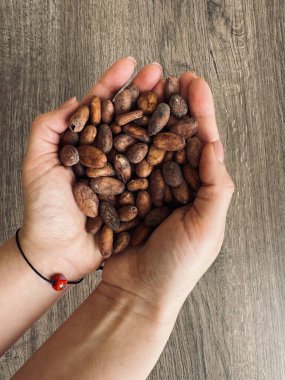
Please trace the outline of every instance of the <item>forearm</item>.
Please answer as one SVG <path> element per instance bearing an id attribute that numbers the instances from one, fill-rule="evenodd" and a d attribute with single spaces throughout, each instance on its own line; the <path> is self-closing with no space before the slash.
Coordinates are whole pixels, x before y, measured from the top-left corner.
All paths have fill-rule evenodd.
<path id="1" fill-rule="evenodd" d="M 52 289 L 51 285 L 47 283 L 34 273 L 24 260 L 19 251 L 16 244 L 15 238 L 12 238 L 0 246 L 0 340 L 0 356 L 47 310 L 62 296 L 63 292 L 57 292 Z M 38 264 L 40 269 L 44 271 L 48 270 L 45 266 L 43 261 L 42 265 Z"/>
<path id="2" fill-rule="evenodd" d="M 173 328 L 175 317 L 168 319 L 161 318 L 159 310 L 147 310 L 150 306 L 135 296 L 118 291 L 114 296 L 109 296 L 112 292 L 101 291 L 102 287 L 100 286 L 59 329 L 33 356 L 15 376 L 13 380 L 26 379 L 40 379 L 60 378 L 77 379 L 123 380 L 130 379 L 145 379 L 153 368 L 161 353 Z"/>

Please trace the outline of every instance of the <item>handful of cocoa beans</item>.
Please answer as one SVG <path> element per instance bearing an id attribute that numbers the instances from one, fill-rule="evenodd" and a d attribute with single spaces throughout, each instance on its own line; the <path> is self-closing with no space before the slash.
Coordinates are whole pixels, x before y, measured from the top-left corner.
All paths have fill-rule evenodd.
<path id="1" fill-rule="evenodd" d="M 158 103 L 157 95 L 153 92 L 140 93 L 138 88 L 133 82 L 117 94 L 114 100 L 104 99 L 94 96 L 89 105 L 82 105 L 69 120 L 69 129 L 63 134 L 59 156 L 64 166 L 72 167 L 77 181 L 73 190 L 76 203 L 82 212 L 87 216 L 86 229 L 89 234 L 100 233 L 100 250 L 103 257 L 107 258 L 112 254 L 121 253 L 129 244 L 136 246 L 146 241 L 154 229 L 162 223 L 176 208 L 193 201 L 200 186 L 198 168 L 202 147 L 200 140 L 195 135 L 198 128 L 197 122 L 191 117 L 187 103 L 179 93 L 179 80 L 174 77 L 168 77 L 165 83 L 164 102 Z"/>

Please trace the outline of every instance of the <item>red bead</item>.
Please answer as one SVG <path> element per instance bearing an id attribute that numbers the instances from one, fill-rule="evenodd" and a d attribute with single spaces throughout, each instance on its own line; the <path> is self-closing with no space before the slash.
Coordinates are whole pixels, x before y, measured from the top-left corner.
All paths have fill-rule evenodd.
<path id="1" fill-rule="evenodd" d="M 53 289 L 57 291 L 61 291 L 66 287 L 67 283 L 67 279 L 62 275 L 54 275 L 52 279 L 52 285 Z"/>

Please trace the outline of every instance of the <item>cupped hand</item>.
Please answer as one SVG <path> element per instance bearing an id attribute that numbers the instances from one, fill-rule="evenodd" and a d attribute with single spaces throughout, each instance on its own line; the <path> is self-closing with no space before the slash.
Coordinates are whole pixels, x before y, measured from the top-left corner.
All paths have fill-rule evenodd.
<path id="1" fill-rule="evenodd" d="M 39 116 L 34 120 L 23 165 L 24 211 L 23 225 L 20 234 L 20 240 L 25 253 L 33 265 L 44 275 L 48 277 L 60 272 L 69 280 L 76 280 L 100 266 L 102 258 L 93 235 L 87 234 L 85 230 L 86 219 L 75 203 L 72 190 L 72 186 L 75 180 L 72 170 L 61 165 L 58 156 L 58 148 L 61 134 L 66 130 L 68 119 L 81 103 L 87 103 L 94 94 L 104 98 L 112 98 L 115 94 L 132 76 L 136 63 L 133 58 L 129 57 L 119 60 L 108 70 L 80 103 L 73 97 L 56 110 Z M 161 67 L 155 64 L 151 64 L 144 67 L 133 80 L 141 87 L 148 86 L 152 87 L 160 80 L 162 73 Z"/>
<path id="2" fill-rule="evenodd" d="M 199 123 L 198 136 L 203 144 L 203 148 L 199 170 L 202 185 L 193 204 L 182 207 L 174 211 L 153 233 L 147 242 L 141 247 L 128 249 L 124 253 L 110 258 L 105 265 L 103 273 L 103 280 L 98 289 L 101 293 L 117 302 L 124 303 L 127 308 L 135 308 L 136 312 L 143 313 L 148 317 L 166 320 L 176 316 L 185 299 L 200 278 L 216 258 L 223 242 L 227 212 L 234 189 L 234 185 L 223 163 L 224 158 L 223 147 L 220 140 L 215 118 L 212 94 L 206 81 L 192 73 L 184 73 L 180 78 L 180 93 L 188 101 L 191 113 Z M 162 100 L 163 86 L 163 81 L 160 81 L 154 89 Z M 136 298 L 141 303 L 141 307 L 137 306 Z"/>

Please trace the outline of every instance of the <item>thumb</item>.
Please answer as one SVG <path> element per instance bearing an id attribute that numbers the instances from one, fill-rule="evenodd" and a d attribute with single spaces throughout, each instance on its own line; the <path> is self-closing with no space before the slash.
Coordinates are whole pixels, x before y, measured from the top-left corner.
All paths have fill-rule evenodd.
<path id="1" fill-rule="evenodd" d="M 61 132 L 62 133 L 66 130 L 68 118 L 77 109 L 79 104 L 75 97 L 68 100 L 56 109 L 50 112 L 43 114 L 37 116 L 33 122 L 26 152 L 26 160 L 36 161 L 45 154 L 57 152 Z"/>
<path id="2" fill-rule="evenodd" d="M 204 227 L 209 229 L 209 231 L 218 229 L 224 226 L 227 212 L 234 190 L 234 185 L 232 180 L 227 171 L 223 161 L 223 149 L 221 141 L 218 140 L 212 143 L 209 143 L 204 146 L 200 162 L 199 172 L 202 183 L 201 187 L 194 202 L 194 207 L 201 218 Z"/>

